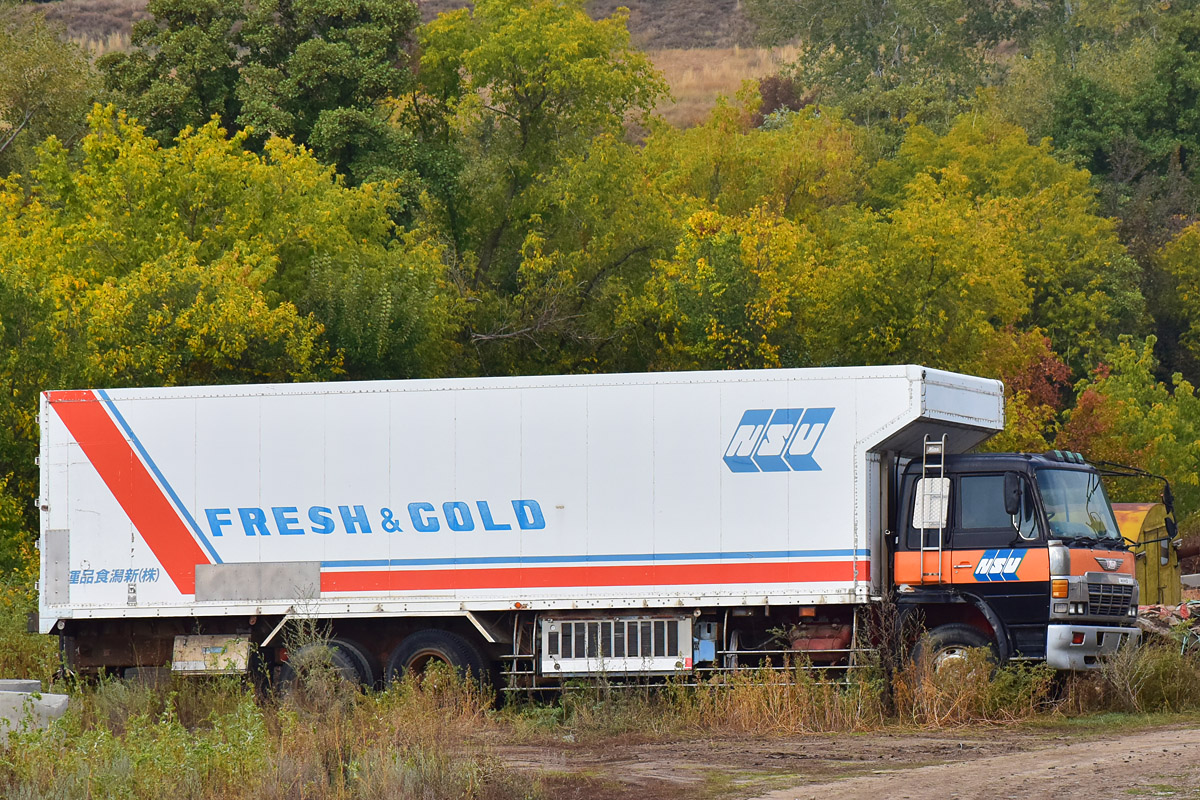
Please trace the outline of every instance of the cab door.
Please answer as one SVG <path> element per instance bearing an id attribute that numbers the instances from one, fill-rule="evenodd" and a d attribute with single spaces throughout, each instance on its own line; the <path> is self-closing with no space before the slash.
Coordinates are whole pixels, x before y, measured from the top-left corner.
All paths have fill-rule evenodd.
<path id="1" fill-rule="evenodd" d="M 1008 627 L 1015 654 L 1036 657 L 1044 655 L 1046 626 L 1049 616 L 1049 561 L 1046 541 L 1038 512 L 1037 496 L 1028 476 L 1014 472 L 955 475 L 949 541 L 950 582 L 965 594 L 970 594 L 988 603 Z M 1009 514 L 1005 497 L 1015 492 L 1016 514 Z"/>

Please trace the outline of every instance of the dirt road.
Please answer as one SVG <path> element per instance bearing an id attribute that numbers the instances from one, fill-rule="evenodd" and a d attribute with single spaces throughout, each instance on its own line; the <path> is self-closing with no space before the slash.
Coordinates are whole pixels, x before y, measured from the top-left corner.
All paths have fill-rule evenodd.
<path id="1" fill-rule="evenodd" d="M 921 767 L 880 770 L 872 774 L 831 782 L 812 783 L 759 796 L 758 800 L 800 800 L 813 797 L 822 800 L 901 800 L 931 797 L 935 788 L 938 799 L 981 800 L 985 798 L 1021 798 L 1031 800 L 1063 800 L 1068 797 L 1101 800 L 1108 798 L 1200 796 L 1200 766 L 1195 759 L 1200 753 L 1200 728 L 1144 731 L 1120 737 L 1093 740 Z"/>
<path id="2" fill-rule="evenodd" d="M 506 764 L 539 775 L 553 798 L 648 800 L 751 798 L 758 800 L 867 800 L 1021 798 L 1056 800 L 1200 796 L 1200 726 L 1172 726 L 1126 732 L 984 728 L 955 732 L 812 736 L 774 739 L 717 739 L 652 743 L 608 742 L 601 744 L 503 745 L 489 750 Z"/>

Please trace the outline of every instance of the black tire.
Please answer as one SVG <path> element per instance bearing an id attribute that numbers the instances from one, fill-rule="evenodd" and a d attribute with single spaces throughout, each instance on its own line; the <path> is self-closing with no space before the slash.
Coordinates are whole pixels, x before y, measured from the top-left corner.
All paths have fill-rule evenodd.
<path id="1" fill-rule="evenodd" d="M 348 682 L 366 688 L 371 688 L 377 684 L 379 677 L 378 669 L 374 665 L 374 661 L 362 647 L 351 641 L 334 638 L 325 643 L 317 642 L 303 646 L 281 665 L 278 683 L 280 691 L 285 694 L 290 690 L 298 675 L 309 663 L 320 662 L 327 658 L 329 666 Z"/>
<path id="2" fill-rule="evenodd" d="M 353 663 L 362 685 L 366 688 L 374 688 L 378 686 L 381 678 L 380 669 L 377 659 L 367 650 L 355 641 L 341 638 L 330 639 L 329 645 L 339 651 L 344 653 Z"/>
<path id="3" fill-rule="evenodd" d="M 400 680 L 409 672 L 422 672 L 432 663 L 443 663 L 452 667 L 461 674 L 483 680 L 487 678 L 485 659 L 478 649 L 466 639 L 451 632 L 439 630 L 422 630 L 410 635 L 403 640 L 390 657 L 385 672 L 385 683 L 389 685 Z"/>
<path id="4" fill-rule="evenodd" d="M 951 663 L 960 662 L 965 656 L 967 649 L 986 648 L 989 652 L 992 663 L 998 662 L 998 649 L 995 641 L 975 627 L 962 623 L 951 623 L 935 627 L 922 637 L 913 652 L 913 659 L 918 663 L 927 658 L 935 671 L 940 671 Z"/>

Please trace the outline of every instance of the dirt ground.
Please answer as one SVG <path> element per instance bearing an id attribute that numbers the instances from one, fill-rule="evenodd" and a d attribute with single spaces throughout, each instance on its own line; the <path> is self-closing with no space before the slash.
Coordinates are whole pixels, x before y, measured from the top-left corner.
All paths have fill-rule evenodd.
<path id="1" fill-rule="evenodd" d="M 494 757 L 519 770 L 540 774 L 551 798 L 643 800 L 750 798 L 757 800 L 865 800 L 1023 798 L 1038 800 L 1186 797 L 1200 797 L 1200 724 L 1122 731 L 973 728 L 959 732 L 820 735 L 800 738 L 695 740 L 645 744 L 613 742 L 592 745 L 569 742 L 551 746 L 500 745 L 489 749 Z"/>

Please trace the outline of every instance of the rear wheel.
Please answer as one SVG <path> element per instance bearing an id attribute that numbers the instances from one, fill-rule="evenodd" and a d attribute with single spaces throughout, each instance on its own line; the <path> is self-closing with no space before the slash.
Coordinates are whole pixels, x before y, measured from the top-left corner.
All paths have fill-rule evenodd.
<path id="1" fill-rule="evenodd" d="M 373 659 L 366 650 L 353 641 L 335 638 L 325 642 L 315 642 L 304 646 L 289 655 L 289 659 L 281 666 L 278 684 L 282 693 L 289 693 L 295 688 L 298 681 L 305 682 L 321 671 L 354 686 L 372 688 L 379 682 L 379 672 Z"/>
<path id="2" fill-rule="evenodd" d="M 933 669 L 938 672 L 966 663 L 969 651 L 976 648 L 985 648 L 989 651 L 991 663 L 998 661 L 998 653 L 994 640 L 976 628 L 964 623 L 951 623 L 936 627 L 923 636 L 914 651 L 913 656 L 918 663 L 923 659 L 928 659 Z"/>
<path id="3" fill-rule="evenodd" d="M 484 657 L 474 645 L 464 638 L 451 632 L 438 630 L 424 630 L 412 634 L 403 640 L 389 659 L 385 672 L 385 683 L 390 684 L 401 679 L 408 673 L 420 674 L 434 664 L 443 664 L 452 668 L 461 674 L 481 679 L 486 678 L 486 666 Z"/>

